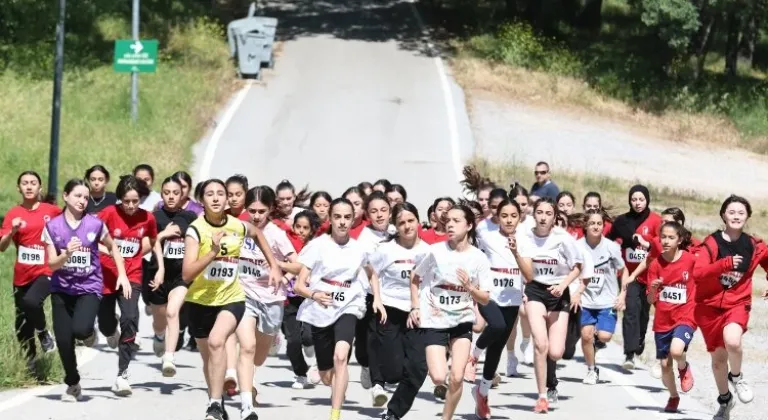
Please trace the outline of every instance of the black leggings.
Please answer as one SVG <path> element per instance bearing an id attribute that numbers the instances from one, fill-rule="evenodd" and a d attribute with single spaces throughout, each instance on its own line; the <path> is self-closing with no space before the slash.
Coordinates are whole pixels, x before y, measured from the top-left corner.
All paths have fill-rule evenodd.
<path id="1" fill-rule="evenodd" d="M 26 354 L 28 360 L 33 360 L 36 356 L 35 334 L 42 332 L 46 329 L 46 322 L 43 303 L 50 294 L 50 278 L 46 276 L 39 276 L 31 282 L 23 286 L 14 286 L 15 320 L 15 328 L 17 339 Z"/>
<path id="2" fill-rule="evenodd" d="M 481 349 L 487 349 L 485 361 L 483 368 L 483 378 L 486 380 L 493 380 L 502 354 L 506 346 L 507 341 L 515 325 L 519 310 L 519 306 L 500 307 L 494 301 L 489 301 L 488 305 L 478 305 L 478 310 L 485 320 L 487 324 L 485 328 L 476 342 L 476 348 Z"/>
<path id="3" fill-rule="evenodd" d="M 622 321 L 622 333 L 624 340 L 624 353 L 629 357 L 642 354 L 644 350 L 645 337 L 649 322 L 649 317 L 650 305 L 647 300 L 646 285 L 634 281 L 628 285 L 626 296 L 626 307 Z"/>
<path id="4" fill-rule="evenodd" d="M 137 346 L 135 342 L 138 331 L 139 313 L 138 301 L 141 295 L 141 285 L 131 284 L 132 288 L 132 292 L 131 297 L 126 299 L 121 291 L 103 296 L 98 311 L 98 323 L 99 329 L 104 336 L 110 336 L 115 332 L 118 325 L 118 320 L 116 316 L 116 306 L 119 306 L 120 310 L 119 324 L 120 326 L 120 337 L 118 347 L 118 376 L 122 374 L 128 367 L 133 356 L 137 350 Z"/>
<path id="5" fill-rule="evenodd" d="M 85 340 L 95 333 L 94 325 L 99 308 L 100 299 L 97 295 L 91 294 L 76 296 L 59 293 L 51 293 L 53 328 L 59 355 L 65 372 L 64 383 L 70 386 L 75 385 L 80 382 L 75 351 L 75 340 Z"/>
<path id="6" fill-rule="evenodd" d="M 388 404 L 388 412 L 402 418 L 408 413 L 424 382 L 428 373 L 425 347 L 418 329 L 411 329 L 406 326 L 409 313 L 390 307 L 386 307 L 388 318 L 384 325 L 378 324 L 376 335 L 381 344 L 377 351 L 379 369 L 371 370 L 372 382 L 381 384 L 382 382 L 393 383 L 398 382 L 398 386 Z M 379 382 L 373 377 L 374 373 L 378 375 Z"/>
<path id="7" fill-rule="evenodd" d="M 373 350 L 369 338 L 370 325 L 373 313 L 372 308 L 373 296 L 370 294 L 366 294 L 366 312 L 363 318 L 357 321 L 355 330 L 354 349 L 355 358 L 360 366 L 367 369 L 370 365 L 370 358 Z"/>
<path id="8" fill-rule="evenodd" d="M 297 296 L 295 297 L 288 297 L 288 303 L 285 307 L 281 329 L 286 339 L 286 352 L 292 367 L 294 374 L 299 377 L 306 377 L 309 368 L 304 357 L 302 349 L 303 345 L 308 347 L 313 345 L 311 330 L 308 324 L 305 324 L 297 320 L 297 315 L 298 309 L 305 298 Z"/>

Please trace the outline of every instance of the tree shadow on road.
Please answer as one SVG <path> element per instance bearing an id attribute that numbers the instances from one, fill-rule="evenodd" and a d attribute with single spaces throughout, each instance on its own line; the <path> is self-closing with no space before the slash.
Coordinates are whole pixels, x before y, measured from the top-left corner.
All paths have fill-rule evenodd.
<path id="1" fill-rule="evenodd" d="M 367 416 L 374 418 L 379 416 L 382 411 L 382 408 L 370 407 L 363 407 L 357 404 L 359 402 L 348 400 L 344 400 L 344 411 L 357 411 L 360 415 Z M 292 400 L 298 402 L 302 402 L 307 405 L 314 406 L 328 406 L 328 397 L 316 398 L 293 397 Z"/>
<path id="2" fill-rule="evenodd" d="M 278 18 L 277 37 L 278 41 L 290 41 L 301 37 L 330 36 L 341 39 L 369 42 L 384 42 L 395 41 L 401 49 L 432 57 L 439 53 L 429 46 L 426 37 L 414 15 L 413 7 L 409 2 L 400 0 L 354 0 L 350 1 L 338 0 L 294 0 L 276 1 L 272 0 L 257 11 L 257 15 Z"/>

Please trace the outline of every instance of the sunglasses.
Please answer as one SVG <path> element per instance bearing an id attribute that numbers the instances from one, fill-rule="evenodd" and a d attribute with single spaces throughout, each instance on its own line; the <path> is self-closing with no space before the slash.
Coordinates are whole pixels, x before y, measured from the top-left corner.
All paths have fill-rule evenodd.
<path id="1" fill-rule="evenodd" d="M 534 174 L 537 175 L 544 175 L 548 173 L 548 171 L 534 171 Z"/>

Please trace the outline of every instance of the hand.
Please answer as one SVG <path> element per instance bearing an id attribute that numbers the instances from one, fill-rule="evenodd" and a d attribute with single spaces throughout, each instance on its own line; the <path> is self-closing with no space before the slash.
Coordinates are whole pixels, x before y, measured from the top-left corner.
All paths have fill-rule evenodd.
<path id="1" fill-rule="evenodd" d="M 456 275 L 458 279 L 464 287 L 469 291 L 472 287 L 471 280 L 467 272 L 460 268 L 456 270 Z"/>
<path id="2" fill-rule="evenodd" d="M 386 310 L 384 306 L 378 299 L 374 299 L 372 306 L 372 308 L 374 312 L 374 314 L 380 314 L 380 324 L 385 324 L 387 320 L 387 314 Z"/>
<path id="3" fill-rule="evenodd" d="M 315 291 L 317 292 L 313 292 L 311 298 L 322 306 L 327 307 L 331 305 L 333 301 L 330 294 L 326 292 L 320 291 Z"/>
<path id="4" fill-rule="evenodd" d="M 226 234 L 224 231 L 217 231 L 212 234 L 211 238 L 212 244 L 212 250 L 216 252 L 216 254 L 218 254 L 221 248 L 220 247 L 220 243 L 222 239 Z"/>
<path id="5" fill-rule="evenodd" d="M 574 311 L 581 307 L 580 303 L 581 299 L 581 292 L 576 292 L 571 296 L 570 303 L 570 308 L 573 312 Z"/>
<path id="6" fill-rule="evenodd" d="M 625 292 L 621 292 L 615 300 L 614 303 L 614 309 L 617 311 L 621 311 L 625 310 L 626 306 L 626 294 Z"/>
<path id="7" fill-rule="evenodd" d="M 548 289 L 552 295 L 556 297 L 560 297 L 562 296 L 565 289 L 565 287 L 559 284 L 558 285 L 554 285 L 549 287 Z"/>
<path id="8" fill-rule="evenodd" d="M 660 278 L 659 279 L 652 281 L 650 285 L 652 289 L 658 289 L 663 284 L 663 280 L 664 279 Z"/>
<path id="9" fill-rule="evenodd" d="M 407 320 L 406 325 L 409 328 L 414 329 L 419 327 L 420 323 L 420 312 L 419 308 L 413 308 L 410 312 Z"/>
<path id="10" fill-rule="evenodd" d="M 764 299 L 768 300 L 768 289 L 767 289 L 763 291 L 762 296 Z"/>
<path id="11" fill-rule="evenodd" d="M 288 282 L 284 282 L 284 278 L 282 272 L 279 267 L 271 267 L 269 275 L 269 283 L 268 283 L 270 287 L 274 287 L 274 293 L 276 294 L 281 284 L 285 284 Z"/>
<path id="12" fill-rule="evenodd" d="M 523 305 L 527 304 L 528 300 L 527 296 L 524 292 L 523 294 Z"/>
<path id="13" fill-rule="evenodd" d="M 26 222 L 20 217 L 15 217 L 11 222 L 12 233 L 16 233 L 18 230 L 23 228 L 26 226 Z"/>
<path id="14" fill-rule="evenodd" d="M 181 231 L 178 225 L 173 224 L 172 222 L 159 234 L 162 235 L 164 239 L 165 238 L 177 237 L 181 235 Z"/>
<path id="15" fill-rule="evenodd" d="M 643 238 L 640 234 L 634 234 L 633 237 L 638 244 L 643 248 L 647 250 L 650 246 L 650 243 Z"/>
<path id="16" fill-rule="evenodd" d="M 127 299 L 130 299 L 132 292 L 132 288 L 128 279 L 128 278 L 123 275 L 119 275 L 117 279 L 117 285 L 116 290 L 122 289 L 123 296 Z"/>
<path id="17" fill-rule="evenodd" d="M 507 247 L 511 250 L 513 254 L 516 254 L 518 250 L 515 236 L 514 235 L 510 235 L 507 239 Z"/>
<path id="18" fill-rule="evenodd" d="M 734 255 L 732 258 L 732 264 L 734 269 L 740 265 L 743 261 L 743 257 L 739 255 Z"/>
<path id="19" fill-rule="evenodd" d="M 151 288 L 152 291 L 155 291 L 163 284 L 164 280 L 164 270 L 160 269 L 159 268 L 154 277 L 150 282 L 149 284 Z"/>
<path id="20" fill-rule="evenodd" d="M 76 237 L 72 237 L 67 245 L 66 252 L 69 254 L 71 254 L 78 250 L 79 250 L 82 245 L 81 241 Z"/>

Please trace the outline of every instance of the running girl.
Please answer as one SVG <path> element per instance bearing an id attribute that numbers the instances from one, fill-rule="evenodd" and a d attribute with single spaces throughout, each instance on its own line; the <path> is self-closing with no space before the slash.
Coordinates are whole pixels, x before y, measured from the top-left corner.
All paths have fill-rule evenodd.
<path id="1" fill-rule="evenodd" d="M 245 204 L 245 197 L 248 190 L 248 179 L 243 175 L 233 175 L 227 179 L 225 183 L 227 190 L 228 209 L 227 210 L 228 214 L 232 216 L 237 217 L 244 213 L 246 205 Z"/>
<path id="2" fill-rule="evenodd" d="M 714 420 L 728 420 L 735 401 L 729 389 L 729 384 L 733 386 L 740 401 L 745 404 L 754 400 L 754 394 L 742 371 L 743 349 L 742 345 L 743 335 L 747 332 L 752 301 L 752 275 L 759 264 L 764 269 L 768 269 L 768 247 L 761 241 L 744 232 L 744 228 L 752 213 L 751 205 L 746 199 L 732 194 L 723 203 L 719 212 L 725 226 L 723 230 L 719 230 L 705 238 L 698 252 L 698 260 L 694 278 L 696 282 L 696 296 L 695 320 L 700 328 L 712 360 L 712 369 L 719 394 L 718 400 L 719 408 Z"/>
<path id="3" fill-rule="evenodd" d="M 109 206 L 117 203 L 117 196 L 112 192 L 105 191 L 110 180 L 110 173 L 103 165 L 96 165 L 86 170 L 84 178 L 87 183 L 90 190 L 86 212 L 90 214 L 97 213 Z"/>
<path id="4" fill-rule="evenodd" d="M 330 225 L 329 216 L 329 209 L 332 199 L 329 193 L 322 191 L 318 191 L 313 193 L 310 199 L 310 208 L 318 217 L 322 225 L 316 230 L 316 236 L 327 232 Z"/>
<path id="5" fill-rule="evenodd" d="M 426 362 L 424 350 L 420 343 L 418 330 L 408 327 L 408 317 L 411 310 L 410 280 L 412 271 L 416 263 L 424 258 L 429 251 L 429 246 L 418 238 L 419 217 L 416 207 L 409 202 L 395 205 L 392 214 L 392 219 L 395 223 L 396 233 L 393 238 L 381 245 L 372 256 L 370 262 L 381 283 L 381 299 L 388 317 L 384 323 L 376 323 L 374 332 L 380 345 L 378 349 L 379 365 L 386 368 L 381 369 L 382 382 L 399 383 L 383 417 L 386 420 L 396 420 L 405 416 L 410 409 L 426 376 Z M 382 393 L 378 400 L 374 397 L 374 407 L 383 406 L 386 402 L 386 394 Z M 374 387 L 384 385 L 377 382 Z"/>
<path id="6" fill-rule="evenodd" d="M 246 238 L 240 252 L 240 282 L 246 294 L 245 307 L 245 315 L 237 328 L 237 335 L 240 346 L 237 373 L 241 389 L 248 389 L 254 378 L 254 368 L 263 365 L 282 323 L 285 297 L 285 280 L 281 275 L 281 281 L 277 283 L 270 281 L 269 273 L 271 268 L 263 254 L 252 239 Z M 245 208 L 253 224 L 262 231 L 275 257 L 277 263 L 296 260 L 295 251 L 285 232 L 269 220 L 275 208 L 276 200 L 274 191 L 268 186 L 258 186 L 248 191 L 245 196 Z M 241 392 L 242 404 L 241 419 L 257 419 L 253 407 L 246 404 L 249 392 Z M 255 388 L 250 395 L 255 406 Z"/>
<path id="7" fill-rule="evenodd" d="M 482 206 L 484 219 L 485 218 L 493 217 L 494 213 L 489 206 L 490 194 L 492 190 L 496 188 L 495 184 L 488 178 L 481 175 L 475 166 L 470 166 L 468 165 L 463 168 L 464 179 L 460 182 L 464 188 L 465 191 L 474 195 L 476 201 Z"/>
<path id="8" fill-rule="evenodd" d="M 584 260 L 573 237 L 563 230 L 554 228 L 556 212 L 555 203 L 549 198 L 542 198 L 535 203 L 533 209 L 536 225 L 530 234 L 533 244 L 532 251 L 533 277 L 527 280 L 525 295 L 527 299 L 526 308 L 535 346 L 534 366 L 537 388 L 539 395 L 534 411 L 538 413 L 548 413 L 550 403 L 555 404 L 558 399 L 556 385 L 551 382 L 546 390 L 549 377 L 555 378 L 555 362 L 562 357 L 565 347 L 570 305 L 569 285 L 580 276 Z"/>
<path id="9" fill-rule="evenodd" d="M 535 218 L 531 215 L 532 207 L 530 204 L 528 191 L 516 181 L 511 187 L 509 194 L 510 199 L 518 203 L 521 210 L 518 230 L 521 232 L 530 232 L 535 226 Z M 522 335 L 521 342 L 519 348 L 525 364 L 532 365 L 534 356 L 533 348 L 530 344 L 531 333 L 524 304 L 519 307 L 518 318 Z M 514 347 L 517 334 L 517 326 L 512 331 L 509 339 L 507 343 L 507 366 L 506 373 L 508 377 L 517 376 L 518 359 L 515 354 Z"/>
<path id="10" fill-rule="evenodd" d="M 477 227 L 478 234 L 482 234 L 488 231 L 497 231 L 499 230 L 498 207 L 501 202 L 510 199 L 507 193 L 504 189 L 496 188 L 491 190 L 489 194 L 488 206 L 491 212 L 491 216 L 482 220 Z"/>
<path id="11" fill-rule="evenodd" d="M 624 287 L 629 280 L 619 245 L 603 236 L 604 228 L 604 216 L 599 210 L 591 209 L 587 211 L 585 236 L 576 243 L 582 252 L 589 256 L 594 265 L 592 277 L 581 283 L 578 291 L 572 300 L 579 303 L 582 308 L 580 318 L 582 348 L 588 371 L 582 383 L 595 386 L 599 381 L 599 370 L 596 366 L 595 359 L 597 342 L 608 343 L 615 332 L 618 311 L 624 310 L 626 296 Z"/>
<path id="12" fill-rule="evenodd" d="M 608 214 L 609 208 L 605 208 L 602 203 L 602 199 L 600 194 L 596 192 L 589 192 L 584 196 L 583 203 L 583 210 L 585 213 L 591 210 L 595 210 L 599 211 L 603 215 L 604 227 L 603 236 L 607 236 L 611 230 L 612 226 L 612 217 Z"/>
<path id="13" fill-rule="evenodd" d="M 204 211 L 203 206 L 198 202 L 193 199 L 189 196 L 192 183 L 191 175 L 184 171 L 178 171 L 169 177 L 181 186 L 182 190 L 182 201 L 179 207 L 184 210 L 188 210 L 193 212 L 199 216 L 203 215 Z M 162 208 L 163 204 L 162 202 L 158 204 L 159 208 Z M 197 185 L 203 184 L 201 183 Z"/>
<path id="14" fill-rule="evenodd" d="M 296 214 L 304 210 L 296 205 L 302 205 L 308 200 L 309 196 L 307 186 L 297 194 L 294 186 L 288 180 L 284 180 L 279 183 L 275 189 L 277 196 L 277 207 L 275 211 L 275 217 L 273 221 L 276 225 L 285 231 L 290 231 L 293 220 Z"/>
<path id="15" fill-rule="evenodd" d="M 436 387 L 434 391 L 436 398 L 445 399 L 442 420 L 452 420 L 462 394 L 463 380 L 472 340 L 472 328 L 475 318 L 473 307 L 475 301 L 482 305 L 488 304 L 493 282 L 488 259 L 480 250 L 473 246 L 475 235 L 474 217 L 470 209 L 465 206 L 459 205 L 446 212 L 446 232 L 447 240 L 431 245 L 427 256 L 416 264 L 411 276 L 411 311 L 407 325 L 412 328 L 418 327 L 422 342 L 426 347 L 426 357 L 429 374 Z M 450 347 L 452 362 L 448 373 L 446 348 Z"/>
<path id="16" fill-rule="evenodd" d="M 355 218 L 355 211 L 352 203 L 346 197 L 333 200 L 330 208 L 331 226 L 328 234 L 319 237 L 307 244 L 298 257 L 299 262 L 303 265 L 295 285 L 295 293 L 306 298 L 299 309 L 297 320 L 311 325 L 318 369 L 323 383 L 332 387 L 331 402 L 331 420 L 339 420 L 349 379 L 348 366 L 348 357 L 355 334 L 355 327 L 366 311 L 365 297 L 368 280 L 374 295 L 373 313 L 381 312 L 381 323 L 386 322 L 386 311 L 380 300 L 379 279 L 373 271 L 366 279 L 365 267 L 368 263 L 369 257 L 366 247 L 350 237 L 350 229 Z"/>
<path id="17" fill-rule="evenodd" d="M 434 222 L 430 228 L 420 232 L 420 238 L 428 244 L 433 244 L 445 241 L 449 239 L 449 236 L 446 231 L 446 219 L 448 211 L 456 205 L 455 201 L 449 197 L 442 197 L 435 200 L 433 204 L 433 222 Z M 477 229 L 473 223 L 473 232 Z"/>
<path id="18" fill-rule="evenodd" d="M 365 226 L 369 223 L 364 217 L 364 202 L 366 197 L 358 187 L 350 187 L 343 193 L 342 197 L 349 201 L 353 205 L 354 213 L 354 217 L 352 225 L 349 227 L 349 234 L 353 239 L 357 239 Z"/>
<path id="19" fill-rule="evenodd" d="M 98 323 L 99 329 L 106 338 L 110 348 L 118 350 L 118 373 L 112 391 L 119 396 L 130 396 L 132 392 L 128 379 L 128 367 L 137 350 L 136 335 L 138 331 L 139 313 L 138 302 L 141 294 L 142 276 L 142 256 L 153 249 L 157 233 L 157 227 L 153 214 L 139 208 L 140 197 L 148 195 L 148 190 L 143 181 L 129 175 L 120 178 L 116 191 L 121 204 L 107 207 L 98 214 L 115 243 L 124 266 L 124 273 L 128 278 L 132 290 L 128 294 L 119 292 L 117 280 L 120 273 L 116 264 L 117 258 L 105 247 L 100 255 L 101 265 L 103 272 L 103 295 L 99 304 Z M 157 252 L 155 256 L 158 260 L 159 272 L 164 271 L 161 253 Z M 116 306 L 120 308 L 119 319 L 115 312 Z M 154 282 L 153 287 L 160 286 Z"/>
<path id="20" fill-rule="evenodd" d="M 143 181 L 150 191 L 148 196 L 142 198 L 139 207 L 144 210 L 152 212 L 162 200 L 161 196 L 162 195 L 151 189 L 154 184 L 155 176 L 154 168 L 147 164 L 140 164 L 135 167 L 133 171 L 133 176 Z"/>
<path id="21" fill-rule="evenodd" d="M 20 174 L 17 180 L 17 187 L 22 199 L 21 204 L 10 209 L 5 215 L 0 233 L 0 252 L 5 252 L 12 241 L 16 248 L 16 260 L 13 273 L 13 291 L 16 317 L 15 322 L 16 337 L 27 357 L 28 366 L 33 373 L 37 350 L 34 340 L 36 335 L 45 354 L 55 350 L 55 342 L 46 327 L 44 304 L 50 293 L 51 270 L 47 263 L 46 248 L 42 238 L 43 228 L 47 222 L 61 213 L 61 209 L 52 204 L 40 202 L 41 178 L 35 171 L 25 171 Z"/>
<path id="22" fill-rule="evenodd" d="M 662 381 L 671 394 L 664 411 L 672 413 L 677 412 L 680 400 L 673 372 L 673 359 L 677 364 L 680 381 L 681 392 L 687 393 L 693 388 L 694 378 L 685 356 L 689 344 L 696 329 L 694 318 L 695 301 L 691 299 L 695 294 L 694 268 L 696 257 L 685 250 L 690 244 L 690 234 L 677 222 L 667 222 L 662 225 L 660 234 L 662 251 L 661 255 L 649 264 L 648 273 L 649 286 L 648 301 L 655 306 L 653 329 L 656 345 L 656 358 L 661 360 Z"/>
<path id="23" fill-rule="evenodd" d="M 121 291 L 124 298 L 130 299 L 132 290 L 118 246 L 112 239 L 105 224 L 98 217 L 85 213 L 89 197 L 89 191 L 84 180 L 73 179 L 64 184 L 63 199 L 66 204 L 63 213 L 47 222 L 43 230 L 42 237 L 47 246 L 48 265 L 52 271 L 51 288 L 52 318 L 55 338 L 65 374 L 64 381 L 68 387 L 62 396 L 62 401 L 73 402 L 81 400 L 82 394 L 75 350 L 75 339 L 82 340 L 86 346 L 91 346 L 95 343 L 96 332 L 94 326 L 103 289 L 103 280 L 98 244 L 102 242 L 113 254 L 117 273 L 116 289 Z"/>
<path id="24" fill-rule="evenodd" d="M 402 203 L 406 202 L 407 198 L 407 193 L 405 189 L 402 185 L 398 184 L 392 184 L 390 189 L 386 190 L 386 196 L 391 206 Z"/>
<path id="25" fill-rule="evenodd" d="M 159 252 L 162 256 L 164 270 L 160 272 L 156 266 L 148 275 L 152 282 L 148 295 L 148 300 L 152 306 L 153 328 L 154 332 L 153 347 L 155 355 L 162 358 L 162 373 L 164 377 L 173 377 L 176 373 L 174 355 L 183 341 L 183 335 L 187 318 L 181 316 L 188 285 L 182 280 L 182 266 L 185 251 L 183 234 L 197 217 L 195 213 L 180 208 L 183 198 L 181 185 L 169 177 L 164 180 L 161 187 L 163 206 L 153 213 L 159 231 L 154 247 L 156 256 Z"/>
<path id="26" fill-rule="evenodd" d="M 651 242 L 658 234 L 661 221 L 660 216 L 649 209 L 651 198 L 647 187 L 640 185 L 636 185 L 630 188 L 628 196 L 629 211 L 617 217 L 607 238 L 615 241 L 621 245 L 623 257 L 628 271 L 632 273 L 641 262 L 646 259 Z M 622 366 L 629 371 L 635 368 L 634 357 L 644 353 L 645 335 L 648 326 L 650 305 L 647 299 L 647 287 L 644 275 L 640 275 L 637 280 L 631 282 L 627 285 L 626 306 L 622 322 L 622 333 L 624 337 L 624 346 L 625 360 Z"/>
<path id="27" fill-rule="evenodd" d="M 261 249 L 270 268 L 270 282 L 276 284 L 283 276 L 262 232 L 251 224 L 227 215 L 225 211 L 226 189 L 224 182 L 217 179 L 211 179 L 204 182 L 202 188 L 205 211 L 204 217 L 196 219 L 187 230 L 185 238 L 185 251 L 182 269 L 182 279 L 190 285 L 186 298 L 188 305 L 192 336 L 196 339 L 203 362 L 203 368 L 210 397 L 205 420 L 222 420 L 225 416 L 222 394 L 227 363 L 225 344 L 228 337 L 235 331 L 245 312 L 245 294 L 239 282 L 239 261 L 240 251 L 246 237 L 255 238 L 257 246 Z M 241 408 L 246 409 L 252 405 L 252 396 L 245 392 L 241 396 Z M 238 339 L 244 339 L 238 332 Z"/>
<path id="28" fill-rule="evenodd" d="M 494 379 L 502 353 L 510 335 L 516 324 L 519 309 L 523 302 L 523 278 L 533 278 L 530 257 L 527 253 L 531 246 L 528 242 L 528 237 L 521 231 L 517 233 L 521 210 L 516 202 L 506 199 L 495 205 L 496 213 L 494 217 L 498 222 L 499 230 L 487 230 L 479 236 L 480 249 L 486 254 L 490 264 L 493 286 L 490 291 L 490 301 L 485 305 L 478 305 L 480 313 L 488 324 L 478 339 L 467 366 L 473 380 L 479 356 L 487 349 L 482 380 L 472 390 L 476 405 L 475 414 L 480 419 L 490 419 L 491 415 L 488 403 L 488 395 Z"/>

